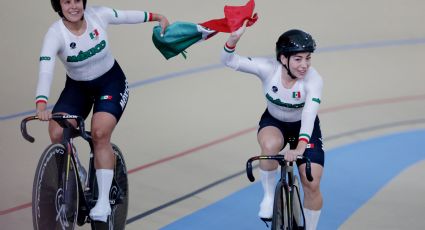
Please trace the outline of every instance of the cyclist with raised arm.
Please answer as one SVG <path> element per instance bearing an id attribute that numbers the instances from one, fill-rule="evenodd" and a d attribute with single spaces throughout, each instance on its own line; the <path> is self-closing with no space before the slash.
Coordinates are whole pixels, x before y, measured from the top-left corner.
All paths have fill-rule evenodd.
<path id="1" fill-rule="evenodd" d="M 304 193 L 304 209 L 307 229 L 316 229 L 323 203 L 320 187 L 320 182 L 324 165 L 324 152 L 322 146 L 322 138 L 319 120 L 317 114 L 321 100 L 323 83 L 322 78 L 319 74 L 311 65 L 311 55 L 317 46 L 311 35 L 303 31 L 294 29 L 285 32 L 281 35 L 276 43 L 276 58 L 244 57 L 236 54 L 235 49 L 238 42 L 245 30 L 245 26 L 230 34 L 221 54 L 221 61 L 227 66 L 235 70 L 256 75 L 262 82 L 263 90 L 267 103 L 267 108 L 260 119 L 257 137 L 261 150 L 261 155 L 277 155 L 289 143 L 291 148 L 285 152 L 285 161 L 296 161 L 298 166 Z M 275 186 L 278 163 L 274 161 L 260 161 L 260 175 L 265 196 L 260 204 L 259 217 L 266 221 L 272 219 Z M 304 155 L 311 159 L 313 181 L 309 182 L 306 177 L 305 170 L 305 161 L 297 160 L 297 156 Z"/>
<path id="2" fill-rule="evenodd" d="M 94 220 L 106 222 L 111 210 L 109 202 L 109 192 L 113 178 L 114 158 L 113 151 L 110 141 L 112 133 L 123 113 L 129 97 L 129 90 L 125 75 L 112 54 L 106 31 L 109 24 L 133 24 L 154 21 L 158 21 L 164 32 L 169 23 L 166 17 L 158 14 L 142 11 L 123 11 L 101 6 L 86 7 L 87 0 L 51 0 L 52 9 L 62 18 L 52 24 L 45 35 L 40 57 L 39 72 L 39 78 L 36 93 L 36 114 L 40 120 L 49 120 L 52 113 L 70 114 L 77 115 L 87 118 L 92 108 L 91 130 L 94 147 L 96 175 L 99 191 L 99 195 L 96 205 L 90 211 L 90 217 Z M 66 81 L 65 86 L 59 98 L 52 111 L 47 110 L 47 103 L 50 92 L 51 83 L 53 78 L 56 55 L 62 62 L 66 70 Z M 52 142 L 57 143 L 61 142 L 63 129 L 54 121 L 49 121 L 49 134 Z"/>

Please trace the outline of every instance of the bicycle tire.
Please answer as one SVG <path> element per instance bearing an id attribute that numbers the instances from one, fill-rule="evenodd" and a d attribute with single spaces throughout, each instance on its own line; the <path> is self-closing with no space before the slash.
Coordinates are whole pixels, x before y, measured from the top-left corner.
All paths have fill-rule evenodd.
<path id="1" fill-rule="evenodd" d="M 111 205 L 111 214 L 108 218 L 108 222 L 106 224 L 102 222 L 94 221 L 94 229 L 99 230 L 99 229 L 112 230 L 124 230 L 126 223 L 128 208 L 129 195 L 128 182 L 127 170 L 123 155 L 120 149 L 113 143 L 112 146 L 115 156 L 114 181 L 111 187 L 110 194 L 110 199 L 116 203 Z M 98 192 L 96 179 L 95 182 L 95 197 L 97 197 Z"/>
<path id="2" fill-rule="evenodd" d="M 33 226 L 35 230 L 54 229 L 63 229 L 70 230 L 74 229 L 77 220 L 79 196 L 78 191 L 78 179 L 76 173 L 75 164 L 72 158 L 69 163 L 68 180 L 66 180 L 67 152 L 64 144 L 53 144 L 48 146 L 40 157 L 34 178 L 32 196 L 32 212 Z"/>
<path id="3" fill-rule="evenodd" d="M 303 216 L 303 211 L 301 210 L 302 206 L 301 202 L 299 185 L 299 181 L 297 176 L 294 176 L 294 182 L 292 186 L 291 194 L 293 205 L 293 217 L 292 221 L 293 221 L 292 225 L 294 229 L 305 229 L 304 217 Z"/>
<path id="4" fill-rule="evenodd" d="M 272 221 L 271 229 L 274 230 L 287 230 L 288 228 L 288 217 L 286 205 L 287 205 L 286 194 L 285 196 L 284 187 L 281 180 L 279 181 L 276 187 L 275 192 Z"/>

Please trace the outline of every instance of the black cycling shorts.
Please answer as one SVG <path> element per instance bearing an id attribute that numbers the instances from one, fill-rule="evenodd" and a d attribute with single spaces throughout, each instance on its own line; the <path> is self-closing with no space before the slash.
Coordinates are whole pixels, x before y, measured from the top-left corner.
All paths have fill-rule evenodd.
<path id="1" fill-rule="evenodd" d="M 300 129 L 301 127 L 301 121 L 293 122 L 283 122 L 275 118 L 271 115 L 267 109 L 260 118 L 258 133 L 263 127 L 272 126 L 278 128 L 281 132 L 284 138 L 284 144 L 282 150 L 289 143 L 290 149 L 294 149 L 297 147 Z M 317 163 L 324 166 L 324 152 L 323 147 L 322 136 L 320 126 L 320 122 L 318 116 L 316 116 L 313 131 L 309 143 L 311 147 L 306 149 L 304 155 L 310 158 L 311 162 Z M 305 160 L 297 160 L 297 165 L 305 164 Z"/>
<path id="2" fill-rule="evenodd" d="M 64 112 L 68 114 L 77 115 L 87 118 L 92 108 L 93 108 L 93 113 L 100 112 L 107 112 L 111 114 L 116 118 L 117 122 L 119 121 L 128 102 L 129 94 L 128 84 L 125 75 L 116 60 L 113 67 L 107 72 L 101 76 L 91 81 L 76 81 L 67 76 L 65 86 L 59 98 L 52 111 L 52 113 Z"/>

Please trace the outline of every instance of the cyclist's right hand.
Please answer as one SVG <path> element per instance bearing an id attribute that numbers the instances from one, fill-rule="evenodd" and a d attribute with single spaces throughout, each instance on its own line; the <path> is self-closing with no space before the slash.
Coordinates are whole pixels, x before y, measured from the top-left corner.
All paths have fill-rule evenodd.
<path id="1" fill-rule="evenodd" d="M 51 111 L 47 110 L 38 110 L 40 111 L 36 111 L 36 116 L 37 116 L 39 120 L 43 121 L 47 121 L 51 119 L 52 116 Z"/>

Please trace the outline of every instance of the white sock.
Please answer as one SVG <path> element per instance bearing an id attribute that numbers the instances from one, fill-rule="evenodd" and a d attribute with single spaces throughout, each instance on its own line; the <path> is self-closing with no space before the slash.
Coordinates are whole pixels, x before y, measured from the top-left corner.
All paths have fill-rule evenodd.
<path id="1" fill-rule="evenodd" d="M 273 201 L 275 189 L 276 183 L 276 174 L 277 170 L 267 171 L 260 169 L 259 168 L 264 195 L 265 199 L 266 197 L 272 199 Z"/>
<path id="2" fill-rule="evenodd" d="M 321 212 L 321 210 L 312 210 L 304 208 L 304 213 L 306 221 L 306 230 L 316 230 L 318 223 Z"/>
<path id="3" fill-rule="evenodd" d="M 109 206 L 109 194 L 112 182 L 113 176 L 113 170 L 111 169 L 97 169 L 96 171 L 98 190 L 99 192 L 98 199 L 97 203 L 101 204 L 105 204 L 106 202 Z"/>
<path id="4" fill-rule="evenodd" d="M 264 192 L 263 200 L 261 201 L 260 206 L 260 210 L 258 214 L 259 218 L 271 218 L 273 213 L 274 191 L 275 191 L 276 181 L 276 170 L 269 171 L 265 171 L 260 169 L 260 173 L 262 185 Z"/>

